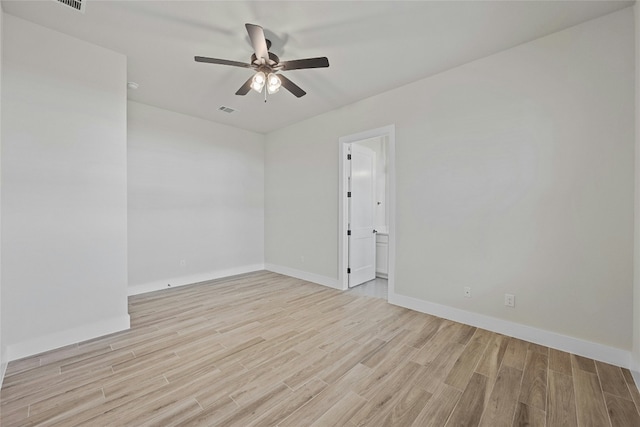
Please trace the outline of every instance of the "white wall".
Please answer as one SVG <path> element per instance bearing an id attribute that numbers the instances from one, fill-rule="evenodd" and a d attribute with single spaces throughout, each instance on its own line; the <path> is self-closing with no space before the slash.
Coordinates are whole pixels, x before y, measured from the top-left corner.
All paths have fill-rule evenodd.
<path id="1" fill-rule="evenodd" d="M 634 239 L 634 267 L 633 318 L 633 344 L 632 355 L 633 361 L 632 370 L 637 384 L 640 384 L 640 120 L 637 115 L 640 111 L 640 6 L 637 4 L 633 6 L 635 22 L 635 46 L 636 50 L 635 55 L 636 64 L 635 85 L 635 180 L 635 213 L 634 218 L 635 222 Z"/>
<path id="2" fill-rule="evenodd" d="M 266 263 L 336 280 L 338 260 L 338 137 L 390 124 L 396 124 L 397 258 L 396 293 L 411 301 L 435 303 L 442 307 L 500 320 L 577 339 L 579 343 L 593 343 L 627 359 L 631 348 L 633 259 L 634 115 L 633 11 L 629 8 L 508 50 L 266 135 Z M 504 292 L 516 294 L 516 307 L 510 310 L 503 305 Z M 463 286 L 472 287 L 473 299 L 463 299 Z"/>
<path id="3" fill-rule="evenodd" d="M 5 340 L 2 338 L 4 334 L 3 330 L 4 326 L 2 323 L 2 299 L 1 262 L 1 244 L 0 247 L 0 389 L 2 388 L 2 384 L 7 365 L 6 350 Z M 2 11 L 2 7 L 0 4 L 0 100 L 2 96 L 2 86 L 1 82 L 2 78 L 2 59 L 3 29 L 4 14 Z M 2 134 L 1 119 L 0 122 L 0 154 L 2 150 Z M 1 187 L 2 189 L 1 180 L 1 154 L 0 157 L 0 200 L 1 198 Z M 0 119 L 2 114 L 1 111 L 1 102 L 0 105 Z M 0 228 L 0 241 L 1 239 L 1 226 Z M 0 216 L 0 224 L 1 222 L 1 214 Z M 1 205 L 0 207 L 0 213 L 1 211 Z"/>
<path id="4" fill-rule="evenodd" d="M 264 268 L 264 135 L 258 134 L 134 102 L 129 102 L 128 116 L 129 262 L 129 290 L 131 294 L 202 281 Z"/>
<path id="5" fill-rule="evenodd" d="M 2 321 L 9 360 L 123 329 L 130 325 L 127 310 L 126 83 L 126 57 L 122 55 L 5 14 L 4 31 L 2 113 L 2 273 Z"/>
<path id="6" fill-rule="evenodd" d="M 387 208 L 388 208 L 387 201 L 387 146 L 386 137 L 377 137 L 361 141 L 353 143 L 367 147 L 374 151 L 376 155 L 376 164 L 375 168 L 376 176 L 376 190 L 375 223 L 374 227 L 379 231 L 377 232 L 388 233 Z"/>

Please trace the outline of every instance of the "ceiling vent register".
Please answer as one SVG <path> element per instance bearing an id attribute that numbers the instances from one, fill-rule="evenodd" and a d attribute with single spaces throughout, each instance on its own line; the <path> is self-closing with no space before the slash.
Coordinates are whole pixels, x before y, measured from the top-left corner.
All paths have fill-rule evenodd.
<path id="1" fill-rule="evenodd" d="M 217 109 L 226 113 L 232 113 L 236 111 L 235 109 L 229 107 L 223 106 L 221 106 Z"/>
<path id="2" fill-rule="evenodd" d="M 86 12 L 85 11 L 86 0 L 53 0 L 55 1 L 71 8 L 82 13 Z"/>

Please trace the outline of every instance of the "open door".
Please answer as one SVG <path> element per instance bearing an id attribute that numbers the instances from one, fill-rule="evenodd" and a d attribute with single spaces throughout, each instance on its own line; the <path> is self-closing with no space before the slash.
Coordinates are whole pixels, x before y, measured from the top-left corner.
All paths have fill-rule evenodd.
<path id="1" fill-rule="evenodd" d="M 353 287 L 371 280 L 375 279 L 376 240 L 375 219 L 375 169 L 376 161 L 375 152 L 369 148 L 352 143 L 349 148 L 348 163 L 349 167 L 347 201 L 348 205 L 348 286 Z"/>

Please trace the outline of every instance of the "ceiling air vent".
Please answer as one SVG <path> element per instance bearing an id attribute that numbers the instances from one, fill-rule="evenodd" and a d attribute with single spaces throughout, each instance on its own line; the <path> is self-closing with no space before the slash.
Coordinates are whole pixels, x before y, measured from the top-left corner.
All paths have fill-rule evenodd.
<path id="1" fill-rule="evenodd" d="M 71 8 L 82 13 L 86 12 L 85 11 L 86 0 L 53 0 L 55 1 Z"/>
<path id="2" fill-rule="evenodd" d="M 229 114 L 235 112 L 236 110 L 232 108 L 224 106 L 221 106 L 217 109 L 219 110 Z"/>

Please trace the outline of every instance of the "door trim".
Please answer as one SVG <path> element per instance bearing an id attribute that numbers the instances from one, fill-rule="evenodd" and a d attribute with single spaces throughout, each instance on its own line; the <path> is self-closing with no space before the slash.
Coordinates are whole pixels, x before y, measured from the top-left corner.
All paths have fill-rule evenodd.
<path id="1" fill-rule="evenodd" d="M 389 207 L 388 214 L 389 240 L 388 295 L 395 295 L 395 265 L 396 231 L 395 214 L 396 210 L 395 142 L 395 124 L 386 126 L 340 137 L 338 142 L 339 164 L 339 199 L 338 204 L 339 208 L 338 245 L 338 282 L 343 290 L 348 290 L 348 278 L 347 274 L 348 256 L 347 221 L 348 216 L 346 199 L 347 185 L 347 170 L 346 166 L 347 144 L 377 137 L 387 136 L 387 171 L 389 179 L 388 198 L 387 202 Z"/>

